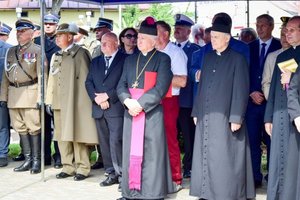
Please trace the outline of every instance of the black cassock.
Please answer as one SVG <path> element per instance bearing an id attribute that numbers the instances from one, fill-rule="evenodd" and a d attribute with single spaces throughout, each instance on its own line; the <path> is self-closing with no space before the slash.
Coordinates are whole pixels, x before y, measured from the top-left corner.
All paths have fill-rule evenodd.
<path id="1" fill-rule="evenodd" d="M 283 194 L 283 189 L 285 173 L 287 163 L 288 151 L 290 132 L 296 130 L 292 128 L 292 124 L 290 121 L 288 113 L 287 104 L 287 90 L 282 88 L 283 87 L 280 81 L 281 77 L 281 72 L 278 66 L 278 63 L 294 58 L 295 58 L 298 63 L 300 60 L 300 51 L 298 51 L 299 55 L 297 60 L 297 52 L 292 47 L 278 55 L 275 66 L 272 78 L 268 101 L 266 106 L 265 117 L 264 121 L 269 122 L 273 124 L 271 141 L 271 148 L 269 169 L 268 178 L 268 183 L 267 200 L 283 200 L 288 199 Z"/>
<path id="2" fill-rule="evenodd" d="M 219 55 L 214 51 L 206 54 L 204 60 L 199 86 L 193 109 L 192 116 L 197 118 L 195 140 L 192 167 L 190 195 L 211 200 L 244 200 L 255 197 L 255 193 L 249 145 L 247 131 L 244 119 L 249 93 L 249 73 L 246 59 L 241 55 L 228 47 L 226 50 Z M 237 123 L 242 124 L 241 128 L 237 131 L 233 133 L 230 127 L 230 123 Z"/>
<path id="3" fill-rule="evenodd" d="M 156 86 L 140 97 L 138 101 L 146 113 L 144 143 L 144 153 L 142 167 L 142 173 L 141 190 L 130 190 L 128 181 L 131 136 L 132 122 L 132 118 L 126 109 L 125 111 L 124 118 L 123 143 L 122 196 L 131 199 L 156 199 L 163 198 L 169 193 L 174 192 L 174 185 L 172 181 L 170 165 L 165 133 L 162 107 L 160 103 L 162 99 L 166 94 L 171 83 L 172 78 L 171 65 L 169 56 L 162 52 L 156 51 L 155 54 L 150 61 L 144 71 L 157 72 Z M 136 79 L 136 66 L 139 54 L 133 54 L 135 55 L 128 56 L 125 61 L 122 75 L 117 88 L 117 91 L 119 99 L 123 103 L 126 98 L 131 98 L 129 91 Z M 153 50 L 145 56 L 141 53 L 139 64 L 139 72 L 140 72 L 155 50 Z M 139 83 L 138 88 L 144 88 L 144 72 L 138 80 Z"/>
<path id="4" fill-rule="evenodd" d="M 284 199 L 299 200 L 300 198 L 300 133 L 297 131 L 295 125 L 291 126 L 289 142 L 288 147 L 288 155 L 284 179 L 283 195 Z M 300 69 L 298 66 L 296 73 L 292 76 L 289 87 L 288 92 L 288 114 L 289 112 L 291 122 L 293 122 L 295 118 L 300 116 L 300 95 L 299 97 L 300 89 Z M 292 47 L 285 51 L 288 54 L 295 59 L 299 66 L 300 58 L 300 45 L 295 48 Z"/>

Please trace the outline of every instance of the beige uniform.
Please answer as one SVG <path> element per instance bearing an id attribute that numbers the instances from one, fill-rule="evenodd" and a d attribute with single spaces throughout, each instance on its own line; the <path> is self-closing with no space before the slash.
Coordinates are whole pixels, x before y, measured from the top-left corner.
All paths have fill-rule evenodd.
<path id="1" fill-rule="evenodd" d="M 94 58 L 98 56 L 102 55 L 101 49 L 101 45 L 100 41 L 96 40 L 91 41 L 87 46 L 86 44 L 88 51 L 89 49 L 90 55 L 91 53 L 92 58 Z"/>
<path id="2" fill-rule="evenodd" d="M 40 101 L 41 75 L 40 76 L 41 66 L 41 50 L 40 46 L 33 43 L 34 42 L 30 42 L 22 47 L 18 45 L 10 48 L 7 53 L 5 66 L 2 79 L 0 101 L 6 101 L 8 106 L 13 128 L 20 134 L 25 134 L 29 133 L 33 135 L 40 133 L 41 126 L 40 121 L 40 112 L 37 106 Z M 47 69 L 45 69 L 45 80 L 47 80 L 47 74 L 46 76 Z"/>
<path id="3" fill-rule="evenodd" d="M 89 153 L 86 144 L 94 144 L 98 143 L 98 140 L 95 123 L 91 115 L 92 111 L 91 102 L 85 88 L 85 82 L 91 59 L 88 50 L 77 45 L 75 45 L 66 52 L 60 51 L 53 55 L 50 66 L 49 77 L 46 99 L 46 104 L 51 106 L 54 111 L 54 122 L 55 130 L 53 139 L 58 141 L 62 159 L 63 168 L 63 172 L 70 174 L 79 173 L 84 175 L 88 175 L 90 170 Z M 77 170 L 73 164 L 73 158 L 77 166 Z"/>

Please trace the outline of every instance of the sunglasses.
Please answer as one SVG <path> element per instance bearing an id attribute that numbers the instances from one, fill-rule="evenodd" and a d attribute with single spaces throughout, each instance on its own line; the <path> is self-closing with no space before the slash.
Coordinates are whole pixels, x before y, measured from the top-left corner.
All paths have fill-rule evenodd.
<path id="1" fill-rule="evenodd" d="M 135 40 L 137 37 L 137 35 L 136 34 L 132 35 L 134 34 L 127 34 L 123 36 L 126 37 L 128 39 L 134 38 Z"/>

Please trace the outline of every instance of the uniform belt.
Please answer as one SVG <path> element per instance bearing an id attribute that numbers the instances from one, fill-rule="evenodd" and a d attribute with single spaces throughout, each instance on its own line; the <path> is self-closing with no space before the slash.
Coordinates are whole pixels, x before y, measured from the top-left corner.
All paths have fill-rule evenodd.
<path id="1" fill-rule="evenodd" d="M 33 80 L 21 83 L 14 83 L 10 82 L 9 85 L 17 88 L 22 87 L 29 86 L 37 83 L 38 81 L 38 79 L 36 78 Z"/>

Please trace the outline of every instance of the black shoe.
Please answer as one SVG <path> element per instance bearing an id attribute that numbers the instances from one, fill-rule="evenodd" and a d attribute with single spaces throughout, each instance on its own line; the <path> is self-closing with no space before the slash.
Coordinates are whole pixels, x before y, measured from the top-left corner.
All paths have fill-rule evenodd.
<path id="1" fill-rule="evenodd" d="M 74 177 L 74 181 L 80 181 L 85 179 L 89 176 L 87 176 L 80 174 L 76 174 Z"/>
<path id="2" fill-rule="evenodd" d="M 190 170 L 186 170 L 188 171 L 184 171 L 183 176 L 183 178 L 190 178 L 191 177 L 191 173 Z"/>
<path id="3" fill-rule="evenodd" d="M 0 167 L 4 167 L 8 165 L 8 161 L 6 157 L 4 158 L 0 158 Z"/>
<path id="4" fill-rule="evenodd" d="M 58 179 L 63 179 L 71 176 L 73 176 L 64 172 L 62 172 L 56 175 L 57 180 Z"/>
<path id="5" fill-rule="evenodd" d="M 63 167 L 63 166 L 60 160 L 56 159 L 58 160 L 55 160 L 54 164 L 54 168 L 57 169 L 59 169 Z"/>
<path id="6" fill-rule="evenodd" d="M 104 167 L 103 163 L 101 162 L 96 162 L 95 164 L 91 166 L 91 169 L 99 169 Z"/>
<path id="7" fill-rule="evenodd" d="M 24 161 L 25 159 L 25 158 L 24 154 L 20 153 L 17 157 L 13 158 L 13 161 Z"/>
<path id="8" fill-rule="evenodd" d="M 110 186 L 114 184 L 117 184 L 119 182 L 117 176 L 116 178 L 108 177 L 107 176 L 106 180 L 102 181 L 100 184 L 101 187 Z"/>

